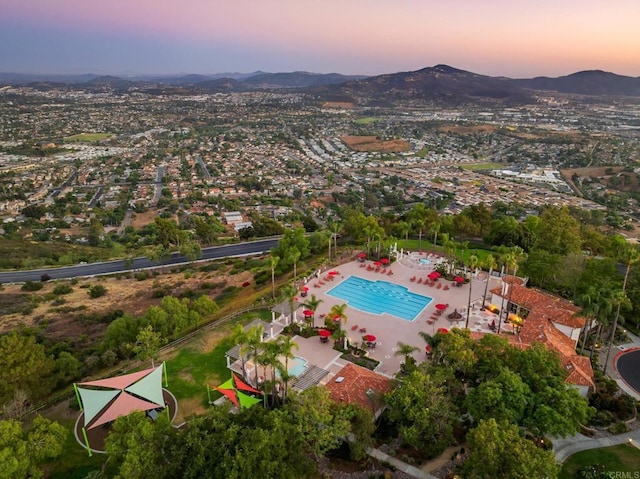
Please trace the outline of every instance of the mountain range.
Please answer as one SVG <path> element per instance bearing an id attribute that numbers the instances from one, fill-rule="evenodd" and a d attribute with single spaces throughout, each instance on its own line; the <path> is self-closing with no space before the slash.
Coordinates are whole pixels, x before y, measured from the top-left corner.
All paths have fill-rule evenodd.
<path id="1" fill-rule="evenodd" d="M 267 73 L 259 71 L 251 73 L 226 73 L 211 75 L 188 74 L 168 76 L 104 76 L 92 74 L 72 75 L 41 75 L 0 72 L 0 85 L 28 85 L 41 89 L 58 88 L 81 89 L 91 91 L 125 91 L 133 89 L 167 93 L 251 91 L 268 89 L 275 90 L 296 90 L 308 92 L 320 98 L 353 101 L 359 104 L 392 104 L 396 101 L 419 100 L 448 104 L 481 103 L 524 104 L 535 102 L 535 91 L 551 91 L 568 94 L 602 96 L 627 96 L 640 97 L 640 77 L 624 76 L 598 70 L 584 71 L 556 78 L 542 77 L 527 79 L 514 79 L 482 75 L 458 69 L 445 65 L 437 65 L 415 71 L 394 73 L 368 77 L 355 75 L 349 76 L 335 73 L 323 74 L 304 72 Z"/>

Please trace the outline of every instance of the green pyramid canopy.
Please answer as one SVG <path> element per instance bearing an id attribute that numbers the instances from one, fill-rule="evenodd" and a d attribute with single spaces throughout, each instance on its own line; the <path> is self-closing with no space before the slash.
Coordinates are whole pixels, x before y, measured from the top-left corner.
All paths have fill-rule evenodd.
<path id="1" fill-rule="evenodd" d="M 84 427 L 99 414 L 107 404 L 111 402 L 116 396 L 120 394 L 120 390 L 94 390 L 81 388 L 77 388 L 80 395 L 84 411 Z"/>
<path id="2" fill-rule="evenodd" d="M 133 384 L 125 388 L 126 391 L 136 395 L 160 406 L 164 405 L 164 402 L 162 388 L 162 375 L 163 371 L 161 367 L 157 367 L 148 374 Z"/>
<path id="3" fill-rule="evenodd" d="M 239 391 L 236 391 L 237 396 L 239 400 L 241 408 L 248 408 L 262 401 L 261 399 L 253 397 Z"/>

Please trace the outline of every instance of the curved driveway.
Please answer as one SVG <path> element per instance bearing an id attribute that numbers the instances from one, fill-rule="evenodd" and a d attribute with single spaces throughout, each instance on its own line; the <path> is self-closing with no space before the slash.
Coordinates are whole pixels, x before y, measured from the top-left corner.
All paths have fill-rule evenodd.
<path id="1" fill-rule="evenodd" d="M 63 279 L 111 274 L 136 270 L 191 263 L 185 257 L 177 253 L 173 253 L 168 259 L 160 263 L 154 262 L 145 257 L 136 258 L 131 262 L 123 260 L 77 265 L 65 267 L 18 271 L 10 271 L 0 272 L 0 283 L 19 283 L 27 281 L 40 281 L 43 274 L 47 274 L 50 279 Z M 204 261 L 222 258 L 243 256 L 267 252 L 278 244 L 279 238 L 271 239 L 206 248 L 202 249 L 202 257 L 196 261 Z"/>

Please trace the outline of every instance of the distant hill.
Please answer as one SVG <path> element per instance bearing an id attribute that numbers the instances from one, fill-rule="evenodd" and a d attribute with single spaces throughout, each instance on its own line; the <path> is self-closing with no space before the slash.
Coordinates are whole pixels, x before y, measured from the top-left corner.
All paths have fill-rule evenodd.
<path id="1" fill-rule="evenodd" d="M 529 89 L 586 95 L 603 96 L 640 96 L 640 77 L 632 77 L 619 75 L 612 73 L 599 70 L 588 70 L 556 78 L 542 77 L 538 77 L 531 79 L 516 79 L 510 80 L 511 83 L 520 87 Z"/>
<path id="2" fill-rule="evenodd" d="M 265 73 L 249 77 L 244 80 L 246 84 L 267 88 L 272 87 L 305 88 L 326 85 L 330 85 L 339 84 L 354 80 L 365 78 L 365 76 L 347 76 L 335 73 L 323 74 L 319 74 L 299 71 L 290 73 Z"/>
<path id="3" fill-rule="evenodd" d="M 535 101 L 530 93 L 504 79 L 481 75 L 444 65 L 438 65 L 415 71 L 381 75 L 318 89 L 316 91 L 329 97 L 351 97 L 367 104 L 399 100 L 426 100 L 438 103 L 456 104 L 467 103 L 498 102 L 506 104 L 526 104 Z"/>
<path id="4" fill-rule="evenodd" d="M 26 84 L 42 90 L 57 88 L 82 89 L 88 91 L 126 91 L 133 89 L 165 94 L 186 94 L 190 91 L 219 92 L 248 91 L 266 89 L 296 89 L 314 94 L 323 100 L 345 101 L 372 106 L 392 106 L 398 101 L 426 101 L 438 104 L 458 105 L 467 103 L 515 105 L 533 103 L 534 97 L 533 90 L 597 96 L 640 96 L 640 79 L 597 70 L 584 71 L 556 78 L 540 77 L 529 79 L 514 79 L 482 75 L 444 65 L 437 65 L 415 71 L 386 74 L 371 77 L 333 73 L 321 74 L 300 71 L 296 72 L 268 73 L 260 71 L 249 73 L 225 73 L 208 75 L 194 74 L 168 75 L 146 75 L 121 77 L 88 73 L 79 75 L 56 75 L 9 73 L 0 73 L 0 86 Z"/>

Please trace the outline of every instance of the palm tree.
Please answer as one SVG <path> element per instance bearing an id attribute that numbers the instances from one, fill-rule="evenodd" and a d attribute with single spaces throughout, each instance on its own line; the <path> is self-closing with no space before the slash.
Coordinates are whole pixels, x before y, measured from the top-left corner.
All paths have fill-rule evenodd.
<path id="1" fill-rule="evenodd" d="M 497 263 L 493 255 L 489 254 L 485 259 L 485 266 L 489 268 L 489 273 L 485 285 L 485 291 L 484 291 L 482 307 L 484 309 L 488 289 L 489 281 L 493 272 L 493 270 L 497 267 Z"/>
<path id="2" fill-rule="evenodd" d="M 256 359 L 263 346 L 263 341 L 264 329 L 262 325 L 253 326 L 246 331 L 246 340 L 248 348 L 254 361 L 255 382 L 256 388 L 258 384 L 258 365 Z"/>
<path id="3" fill-rule="evenodd" d="M 342 231 L 342 225 L 336 222 L 331 222 L 328 226 L 329 231 L 331 235 L 329 242 L 329 261 L 331 261 L 331 253 L 330 255 L 331 247 L 331 243 L 333 240 L 334 248 L 334 255 L 338 256 L 337 255 L 337 238 L 338 234 Z"/>
<path id="4" fill-rule="evenodd" d="M 342 304 L 337 304 L 331 307 L 330 312 L 329 310 L 328 316 L 337 321 L 338 325 L 338 329 L 342 329 L 342 325 L 347 323 L 347 316 L 345 312 L 349 304 L 344 303 Z"/>
<path id="5" fill-rule="evenodd" d="M 267 342 L 269 343 L 264 343 L 262 347 L 254 358 L 256 365 L 256 370 L 258 369 L 258 365 L 263 367 L 263 375 L 264 381 L 263 385 L 264 391 L 264 405 L 267 406 L 267 367 L 271 365 L 272 377 L 271 383 L 272 387 L 272 395 L 275 390 L 275 375 L 277 359 L 277 355 L 275 352 L 275 342 Z"/>
<path id="6" fill-rule="evenodd" d="M 293 281 L 295 286 L 297 282 L 297 263 L 301 256 L 301 252 L 299 251 L 297 247 L 293 247 L 289 252 L 289 260 L 293 263 L 294 269 L 294 276 Z"/>
<path id="7" fill-rule="evenodd" d="M 603 372 L 606 374 L 611 351 L 615 339 L 615 335 L 620 315 L 620 310 L 623 303 L 629 304 L 630 302 L 626 294 L 627 281 L 632 264 L 634 264 L 640 260 L 640 255 L 636 247 L 626 247 L 623 254 L 626 264 L 625 276 L 623 281 L 622 294 L 617 302 L 616 313 L 614 320 L 613 326 L 609 341 L 609 345 L 605 361 Z"/>
<path id="8" fill-rule="evenodd" d="M 272 296 L 275 301 L 276 294 L 275 296 L 275 269 L 279 263 L 280 257 L 273 255 L 271 255 L 270 260 L 271 273 L 272 285 Z"/>
<path id="9" fill-rule="evenodd" d="M 578 299 L 582 306 L 582 310 L 580 314 L 586 318 L 582 336 L 582 344 L 580 354 L 583 354 L 588 339 L 588 335 L 592 327 L 593 321 L 598 315 L 600 307 L 601 290 L 598 287 L 591 285 L 584 294 L 581 295 Z"/>
<path id="10" fill-rule="evenodd" d="M 289 370 L 288 365 L 288 360 L 294 358 L 293 349 L 298 350 L 299 348 L 298 344 L 294 342 L 290 336 L 281 336 L 276 343 L 278 347 L 279 355 L 285 358 L 284 372 L 287 374 L 281 374 L 281 379 L 282 377 L 284 385 L 283 390 L 283 400 L 285 400 L 287 395 L 287 391 L 288 383 L 290 377 L 288 373 Z"/>
<path id="11" fill-rule="evenodd" d="M 313 314 L 312 319 L 313 323 L 312 326 L 315 327 L 315 313 L 320 304 L 324 301 L 322 300 L 317 298 L 316 296 L 312 294 L 310 298 L 306 300 L 303 304 L 303 308 L 304 307 L 312 311 L 313 311 L 314 315 Z"/>
<path id="12" fill-rule="evenodd" d="M 511 253 L 507 253 L 502 258 L 505 266 L 506 266 L 505 276 L 503 276 L 503 284 L 508 273 L 509 267 L 516 264 L 515 256 Z M 498 325 L 497 334 L 500 334 L 501 329 L 501 325 L 503 321 L 502 317 L 504 312 L 505 295 L 504 286 L 501 295 L 502 299 L 501 302 L 500 315 Z M 508 317 L 508 314 L 504 314 L 504 321 L 506 321 Z M 511 290 L 511 288 L 508 289 Z"/>
<path id="13" fill-rule="evenodd" d="M 297 288 L 293 285 L 290 284 L 282 289 L 282 293 L 283 297 L 287 300 L 289 306 L 290 318 L 290 323 L 288 324 L 293 324 L 294 315 L 295 307 L 295 299 L 298 292 Z"/>
<path id="14" fill-rule="evenodd" d="M 232 341 L 239 346 L 239 351 L 242 367 L 242 377 L 246 382 L 246 357 L 251 349 L 248 342 L 248 335 L 244 329 L 244 326 L 238 322 L 234 328 L 232 334 Z"/>
<path id="15" fill-rule="evenodd" d="M 475 255 L 471 255 L 469 259 L 469 291 L 467 311 L 466 319 L 465 328 L 468 328 L 469 319 L 470 315 L 471 303 L 472 290 L 473 272 L 479 263 L 478 257 Z"/>
<path id="16" fill-rule="evenodd" d="M 397 224 L 398 231 L 405 239 L 404 249 L 406 250 L 407 249 L 408 241 L 408 236 L 411 229 L 411 227 L 409 223 L 405 221 L 404 221 Z"/>
<path id="17" fill-rule="evenodd" d="M 339 344 L 341 340 L 345 342 L 346 343 L 347 335 L 345 331 L 341 328 L 339 327 L 333 331 L 330 338 L 334 340 L 334 345 L 338 345 Z M 345 345 L 344 344 L 346 350 L 346 344 Z"/>
<path id="18" fill-rule="evenodd" d="M 409 345 L 399 341 L 397 343 L 397 351 L 393 354 L 399 356 L 405 356 L 405 367 L 415 364 L 415 360 L 412 355 L 415 352 L 419 351 L 419 348 L 414 346 Z"/>

